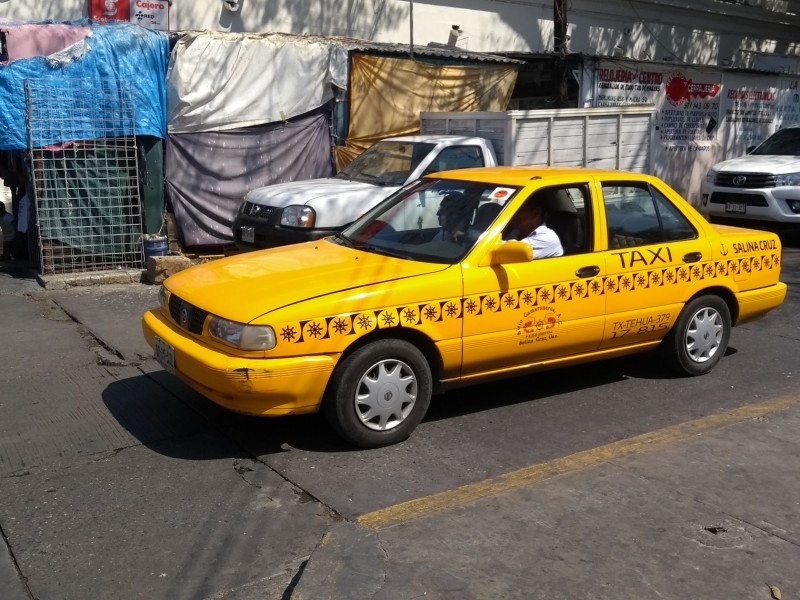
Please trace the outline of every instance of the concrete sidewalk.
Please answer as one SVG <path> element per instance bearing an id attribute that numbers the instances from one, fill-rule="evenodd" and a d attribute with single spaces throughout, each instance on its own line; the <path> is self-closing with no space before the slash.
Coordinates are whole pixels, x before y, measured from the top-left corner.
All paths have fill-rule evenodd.
<path id="1" fill-rule="evenodd" d="M 800 598 L 800 396 L 757 408 L 694 436 L 688 424 L 683 428 L 687 434 L 619 458 L 609 449 L 595 449 L 596 461 L 573 461 L 579 467 L 556 475 L 513 486 L 516 473 L 476 485 L 477 490 L 457 490 L 448 498 L 434 497 L 399 512 L 407 518 L 393 523 L 394 514 L 364 515 L 357 523 L 343 522 L 331 530 L 312 555 L 294 591 L 292 599 L 347 598 L 559 599 L 590 598 L 620 599 L 667 598 L 759 599 Z M 478 499 L 461 502 L 459 496 Z"/>

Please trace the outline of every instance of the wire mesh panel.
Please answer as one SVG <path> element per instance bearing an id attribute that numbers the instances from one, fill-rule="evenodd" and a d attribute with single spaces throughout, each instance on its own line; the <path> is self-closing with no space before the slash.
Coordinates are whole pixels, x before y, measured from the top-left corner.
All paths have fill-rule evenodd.
<path id="1" fill-rule="evenodd" d="M 144 263 L 136 145 L 133 96 L 130 84 L 88 82 L 84 80 L 58 80 L 57 85 L 45 79 L 26 80 L 29 141 L 35 202 L 34 234 L 38 242 L 38 258 L 43 275 L 123 268 L 142 268 Z"/>

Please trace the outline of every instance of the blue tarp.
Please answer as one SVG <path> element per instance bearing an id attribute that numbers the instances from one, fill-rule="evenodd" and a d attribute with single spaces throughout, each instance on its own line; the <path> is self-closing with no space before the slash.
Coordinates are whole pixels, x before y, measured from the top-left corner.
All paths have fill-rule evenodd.
<path id="1" fill-rule="evenodd" d="M 100 24 L 84 20 L 70 23 L 74 25 L 91 25 L 92 35 L 86 38 L 84 47 L 74 48 L 49 57 L 40 57 L 18 60 L 6 65 L 0 65 L 0 150 L 23 150 L 29 148 L 25 81 L 31 82 L 39 89 L 45 87 L 52 101 L 48 103 L 45 121 L 59 124 L 38 129 L 40 139 L 34 139 L 32 146 L 39 147 L 79 140 L 133 135 L 129 126 L 100 99 L 108 96 L 103 92 L 118 87 L 132 90 L 135 109 L 135 134 L 166 138 L 166 73 L 169 60 L 169 41 L 166 34 L 129 23 Z M 96 99 L 97 112 L 87 118 L 75 119 L 74 100 L 76 91 L 83 101 Z"/>

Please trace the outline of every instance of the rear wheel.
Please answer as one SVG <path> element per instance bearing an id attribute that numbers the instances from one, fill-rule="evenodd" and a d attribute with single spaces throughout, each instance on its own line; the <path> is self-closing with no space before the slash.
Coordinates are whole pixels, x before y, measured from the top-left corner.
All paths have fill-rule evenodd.
<path id="1" fill-rule="evenodd" d="M 431 370 L 425 356 L 411 343 L 401 340 L 384 339 L 370 343 L 355 351 L 341 362 L 334 373 L 323 408 L 326 417 L 338 434 L 354 445 L 365 448 L 372 448 L 394 444 L 406 439 L 423 418 L 430 403 L 432 384 Z"/>
<path id="2" fill-rule="evenodd" d="M 731 318 L 728 306 L 719 296 L 707 295 L 696 298 L 688 303 L 681 312 L 676 323 L 664 342 L 662 349 L 665 357 L 672 369 L 684 375 L 693 376 L 709 373 L 719 361 L 727 349 L 731 328 Z"/>

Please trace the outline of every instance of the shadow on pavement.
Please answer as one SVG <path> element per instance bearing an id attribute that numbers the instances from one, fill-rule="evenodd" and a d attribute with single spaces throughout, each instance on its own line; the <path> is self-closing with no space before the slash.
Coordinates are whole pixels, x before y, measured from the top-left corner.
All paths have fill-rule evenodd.
<path id="1" fill-rule="evenodd" d="M 247 453 L 258 456 L 277 454 L 294 449 L 315 453 L 344 453 L 360 451 L 339 439 L 320 414 L 287 417 L 263 418 L 237 414 L 220 407 L 162 370 L 112 382 L 103 392 L 103 401 L 111 414 L 125 430 L 141 443 L 162 454 L 189 460 L 206 460 L 225 457 L 240 458 L 239 454 L 231 456 L 231 442 Z M 513 378 L 456 389 L 434 397 L 424 422 L 441 421 L 600 387 L 628 379 L 665 380 L 681 379 L 662 367 L 651 352 L 633 356 Z M 205 436 L 202 452 L 198 452 L 197 435 Z M 730 347 L 727 355 L 737 351 Z"/>

